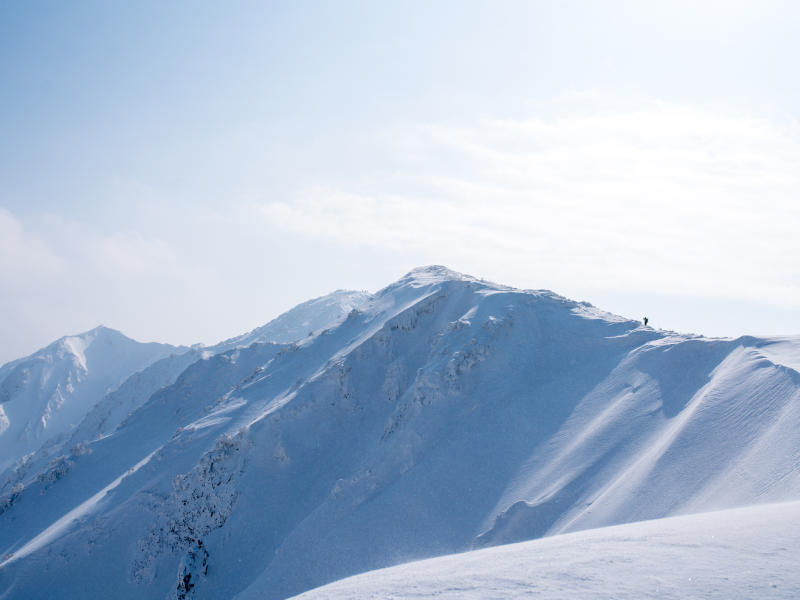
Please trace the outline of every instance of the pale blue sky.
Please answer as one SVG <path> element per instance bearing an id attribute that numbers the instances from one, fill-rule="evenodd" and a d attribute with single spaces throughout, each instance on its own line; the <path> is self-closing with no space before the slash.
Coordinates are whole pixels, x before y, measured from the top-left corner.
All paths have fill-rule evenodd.
<path id="1" fill-rule="evenodd" d="M 647 313 L 656 326 L 721 335 L 800 332 L 799 204 L 800 168 L 800 80 L 796 76 L 800 45 L 800 5 L 793 2 L 128 2 L 0 2 L 0 362 L 29 352 L 55 338 L 103 323 L 136 338 L 177 343 L 212 342 L 257 326 L 299 301 L 342 287 L 374 290 L 419 264 L 436 263 L 521 287 L 544 287 L 634 317 Z"/>

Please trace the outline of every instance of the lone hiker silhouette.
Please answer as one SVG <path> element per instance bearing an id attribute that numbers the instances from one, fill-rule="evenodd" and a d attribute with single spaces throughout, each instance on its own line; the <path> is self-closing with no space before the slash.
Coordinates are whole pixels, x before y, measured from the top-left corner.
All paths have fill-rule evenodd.
<path id="1" fill-rule="evenodd" d="M 645 315 L 645 317 L 643 317 L 643 322 L 644 326 L 647 326 L 648 324 L 648 319 Z"/>

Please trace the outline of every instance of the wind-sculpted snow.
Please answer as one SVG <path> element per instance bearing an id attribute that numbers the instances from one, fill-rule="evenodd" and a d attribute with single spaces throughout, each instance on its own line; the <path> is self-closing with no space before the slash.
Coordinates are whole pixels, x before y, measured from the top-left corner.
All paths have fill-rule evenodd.
<path id="1" fill-rule="evenodd" d="M 800 457 L 795 432 L 800 430 L 800 377 L 795 369 L 797 338 L 710 339 L 655 330 L 546 291 L 521 291 L 433 267 L 416 270 L 353 307 L 338 325 L 285 345 L 259 343 L 204 355 L 117 423 L 54 466 L 52 481 L 28 474 L 4 492 L 7 506 L 0 518 L 0 551 L 8 555 L 0 572 L 0 596 L 44 598 L 56 581 L 63 597 L 86 597 L 84 573 L 95 573 L 91 595 L 123 597 L 282 598 L 360 572 L 416 559 L 594 527 L 756 503 L 800 499 Z M 20 558 L 13 554 L 58 522 L 62 525 L 46 545 Z M 58 521 L 76 507 L 89 507 L 75 523 Z M 97 503 L 86 501 L 119 480 Z"/>
<path id="2" fill-rule="evenodd" d="M 571 600 L 577 598 L 588 600 L 639 600 L 650 598 L 662 600 L 705 599 L 749 600 L 755 598 L 784 600 L 796 597 L 800 586 L 800 574 L 796 562 L 800 547 L 800 503 L 794 502 L 672 518 L 599 529 L 416 562 L 355 576 L 300 595 L 296 600 L 363 600 L 428 598 L 463 600 L 538 598 L 545 600 Z"/>

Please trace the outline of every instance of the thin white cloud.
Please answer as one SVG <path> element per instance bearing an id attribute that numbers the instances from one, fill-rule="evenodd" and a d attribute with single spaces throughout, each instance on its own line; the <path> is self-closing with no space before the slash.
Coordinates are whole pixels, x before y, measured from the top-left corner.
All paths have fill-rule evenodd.
<path id="1" fill-rule="evenodd" d="M 291 201 L 262 203 L 257 209 L 267 221 L 290 231 L 350 244 L 398 251 L 413 248 L 436 260 L 444 257 L 456 264 L 508 265 L 506 272 L 523 272 L 558 289 L 580 287 L 745 298 L 800 307 L 800 273 L 796 258 L 800 253 L 800 202 L 800 143 L 797 131 L 764 118 L 718 113 L 694 107 L 656 104 L 634 110 L 570 108 L 563 116 L 517 120 L 489 120 L 463 127 L 425 126 L 404 134 L 397 144 L 382 148 L 387 156 L 408 153 L 398 161 L 410 168 L 336 187 L 316 186 Z"/>
<path id="2" fill-rule="evenodd" d="M 101 234 L 78 222 L 50 215 L 34 229 L 28 228 L 10 212 L 0 208 L 0 313 L 4 315 L 0 323 L 0 363 L 30 352 L 60 336 L 88 329 L 102 322 L 140 339 L 198 341 L 190 336 L 206 334 L 206 328 L 192 324 L 191 320 L 203 322 L 232 300 L 225 284 L 213 271 L 179 256 L 168 242 L 130 233 Z M 219 332 L 220 339 L 227 332 Z"/>

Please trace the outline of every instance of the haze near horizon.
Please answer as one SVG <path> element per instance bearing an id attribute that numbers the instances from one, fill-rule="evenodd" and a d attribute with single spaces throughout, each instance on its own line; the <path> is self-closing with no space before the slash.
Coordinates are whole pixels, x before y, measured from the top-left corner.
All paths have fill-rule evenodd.
<path id="1" fill-rule="evenodd" d="M 105 324 L 141 341 L 211 344 L 257 327 L 298 303 L 340 288 L 375 291 L 419 264 L 443 264 L 465 273 L 522 288 L 546 289 L 634 319 L 647 315 L 655 327 L 721 336 L 800 333 L 800 205 L 795 201 L 800 182 L 800 83 L 794 73 L 800 8 L 792 2 L 619 2 L 585 2 L 411 2 L 396 5 L 356 2 L 340 5 L 312 2 L 275 3 L 149 2 L 112 6 L 102 2 L 5 4 L 0 11 L 0 363 L 28 354 L 57 338 Z"/>

